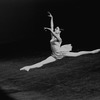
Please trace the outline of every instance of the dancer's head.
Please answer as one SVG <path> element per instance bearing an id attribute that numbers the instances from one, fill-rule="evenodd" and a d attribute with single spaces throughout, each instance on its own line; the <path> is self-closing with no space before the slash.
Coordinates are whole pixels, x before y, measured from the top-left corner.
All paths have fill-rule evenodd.
<path id="1" fill-rule="evenodd" d="M 60 28 L 58 27 L 55 28 L 55 33 L 58 34 L 62 33 L 61 32 Z"/>

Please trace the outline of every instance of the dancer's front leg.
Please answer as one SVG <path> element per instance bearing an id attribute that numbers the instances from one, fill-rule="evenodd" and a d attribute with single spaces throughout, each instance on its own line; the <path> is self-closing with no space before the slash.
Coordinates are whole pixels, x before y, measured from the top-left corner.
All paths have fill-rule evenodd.
<path id="1" fill-rule="evenodd" d="M 24 70 L 29 71 L 31 69 L 35 68 L 39 68 L 46 64 L 56 61 L 56 59 L 54 57 L 50 56 L 48 58 L 40 62 L 33 65 L 24 67 L 19 70 Z"/>

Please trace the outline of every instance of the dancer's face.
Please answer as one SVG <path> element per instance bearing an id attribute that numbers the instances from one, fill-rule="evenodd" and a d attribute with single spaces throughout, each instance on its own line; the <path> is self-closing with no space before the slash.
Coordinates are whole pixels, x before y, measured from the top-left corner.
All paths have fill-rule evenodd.
<path id="1" fill-rule="evenodd" d="M 60 34 L 61 32 L 59 27 L 56 27 L 55 30 L 56 34 Z"/>

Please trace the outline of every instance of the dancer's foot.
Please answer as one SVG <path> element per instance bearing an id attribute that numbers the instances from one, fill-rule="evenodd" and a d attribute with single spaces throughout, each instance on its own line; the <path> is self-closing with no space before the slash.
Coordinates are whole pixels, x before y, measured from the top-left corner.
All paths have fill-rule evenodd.
<path id="1" fill-rule="evenodd" d="M 100 52 L 100 49 L 97 49 L 92 51 L 93 54 L 96 53 Z"/>
<path id="2" fill-rule="evenodd" d="M 30 69 L 30 67 L 28 66 L 21 68 L 20 71 L 23 70 L 29 71 Z"/>
<path id="3" fill-rule="evenodd" d="M 30 69 L 42 67 L 44 65 L 40 63 L 33 65 L 24 67 L 19 70 L 24 70 L 29 71 Z"/>

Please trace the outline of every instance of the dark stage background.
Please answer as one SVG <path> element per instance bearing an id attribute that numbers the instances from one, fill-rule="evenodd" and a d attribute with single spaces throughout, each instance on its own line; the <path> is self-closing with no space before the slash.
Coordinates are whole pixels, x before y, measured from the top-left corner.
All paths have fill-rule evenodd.
<path id="1" fill-rule="evenodd" d="M 50 34 L 47 30 L 47 32 L 44 31 L 44 27 L 49 27 L 50 25 L 50 18 L 46 15 L 48 15 L 47 12 L 50 11 L 54 17 L 55 28 L 57 26 L 58 26 L 65 30 L 62 32 L 61 36 L 63 40 L 63 44 L 66 44 L 71 43 L 73 46 L 73 51 L 88 50 L 99 48 L 99 28 L 97 24 L 98 22 L 99 17 L 97 12 L 97 8 L 94 6 L 95 4 L 93 1 L 92 5 L 87 3 L 88 2 L 81 2 L 78 0 L 8 0 L 10 1 L 5 0 L 1 0 L 0 3 L 0 55 L 2 56 L 7 55 L 11 56 L 12 55 L 22 55 L 20 54 L 27 55 L 36 54 L 38 51 L 37 55 L 40 52 L 51 52 L 50 49 L 50 43 L 49 45 L 50 38 Z"/>
<path id="2" fill-rule="evenodd" d="M 95 1 L 88 2 L 84 1 L 74 0 L 0 0 L 0 98 L 7 100 L 22 100 L 100 100 L 100 52 L 96 54 L 83 55 L 78 57 L 66 57 L 53 63 L 47 64 L 40 68 L 30 70 L 29 72 L 24 71 L 20 71 L 20 67 L 21 68 L 25 66 L 32 65 L 43 60 L 51 54 L 50 44 L 49 42 L 51 37 L 49 31 L 44 31 L 44 27 L 50 27 L 50 19 L 48 16 L 47 12 L 50 11 L 54 17 L 55 26 L 58 26 L 63 29 L 61 36 L 63 40 L 63 44 L 67 44 L 71 43 L 73 46 L 73 51 L 87 50 L 91 50 L 95 49 L 100 48 L 99 41 L 99 14 L 98 7 L 99 7 Z"/>

